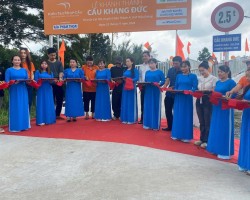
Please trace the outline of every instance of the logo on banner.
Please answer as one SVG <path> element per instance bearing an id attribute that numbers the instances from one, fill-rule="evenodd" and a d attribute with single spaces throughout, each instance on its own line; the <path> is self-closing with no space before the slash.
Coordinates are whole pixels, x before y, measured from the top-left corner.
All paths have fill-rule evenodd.
<path id="1" fill-rule="evenodd" d="M 56 5 L 63 6 L 64 6 L 65 9 L 69 9 L 70 7 L 70 3 L 68 2 L 63 2 Z"/>

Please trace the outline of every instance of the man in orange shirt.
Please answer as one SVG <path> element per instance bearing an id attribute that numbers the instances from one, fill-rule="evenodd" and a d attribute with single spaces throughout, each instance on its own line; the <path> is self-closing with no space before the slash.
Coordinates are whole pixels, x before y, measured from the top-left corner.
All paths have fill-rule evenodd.
<path id="1" fill-rule="evenodd" d="M 20 48 L 19 53 L 21 58 L 22 64 L 21 62 L 22 67 L 26 69 L 28 74 L 28 78 L 33 80 L 34 79 L 34 75 L 35 69 L 34 65 L 31 61 L 31 58 L 30 53 L 27 48 L 22 48 L 24 47 Z M 32 102 L 33 98 L 33 88 L 31 86 L 27 85 L 28 95 L 29 109 L 31 109 Z"/>
<path id="2" fill-rule="evenodd" d="M 243 76 L 239 81 L 237 85 L 230 91 L 226 93 L 227 98 L 228 97 L 230 97 L 233 95 L 231 94 L 237 93 L 242 89 L 249 85 L 250 83 L 247 78 L 246 76 Z M 243 62 L 246 62 L 247 67 L 247 71 L 250 71 L 250 59 L 247 60 Z"/>
<path id="3" fill-rule="evenodd" d="M 96 89 L 96 85 L 97 84 L 93 83 L 90 85 L 83 84 L 83 99 L 84 103 L 85 119 L 89 119 L 89 106 L 91 100 L 91 108 L 92 118 L 94 118 L 95 106 Z M 83 65 L 82 67 L 82 71 L 83 69 L 86 80 L 94 80 L 96 75 L 96 70 L 100 69 L 97 67 L 99 66 L 94 65 L 93 57 L 92 56 L 88 56 L 86 59 L 86 65 Z"/>

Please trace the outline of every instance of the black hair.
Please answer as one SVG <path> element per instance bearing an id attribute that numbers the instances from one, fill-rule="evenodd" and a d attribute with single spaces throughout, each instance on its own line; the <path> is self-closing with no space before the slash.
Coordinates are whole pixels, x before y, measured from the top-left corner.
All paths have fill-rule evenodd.
<path id="1" fill-rule="evenodd" d="M 202 67 L 206 69 L 209 69 L 209 66 L 208 61 L 202 61 L 199 66 L 199 68 Z"/>
<path id="2" fill-rule="evenodd" d="M 14 55 L 13 57 L 12 55 L 11 62 L 13 65 L 12 61 L 13 62 L 14 57 L 19 57 L 20 59 L 21 61 L 21 59 L 20 55 Z M 22 63 L 20 63 L 20 67 L 22 67 Z"/>
<path id="3" fill-rule="evenodd" d="M 92 56 L 87 56 L 86 59 L 86 61 L 93 61 L 94 60 Z"/>
<path id="4" fill-rule="evenodd" d="M 182 62 L 182 64 L 186 64 L 187 66 L 191 68 L 191 65 L 189 61 L 186 60 Z"/>
<path id="5" fill-rule="evenodd" d="M 44 62 L 46 62 L 48 66 L 46 70 L 48 74 L 51 74 L 51 72 L 48 61 L 44 60 L 43 59 L 40 63 L 39 72 L 42 73 L 41 63 L 42 64 Z"/>
<path id="6" fill-rule="evenodd" d="M 158 69 L 158 62 L 155 58 L 151 58 L 148 62 L 148 63 L 152 62 L 156 64 L 156 68 Z"/>
<path id="7" fill-rule="evenodd" d="M 151 62 L 156 63 L 157 65 L 158 61 L 154 58 L 152 58 L 148 61 Z"/>
<path id="8" fill-rule="evenodd" d="M 68 59 L 70 60 L 74 60 L 77 64 L 78 62 L 78 60 L 77 59 L 72 57 L 73 58 Z"/>
<path id="9" fill-rule="evenodd" d="M 174 62 L 180 62 L 178 63 L 182 64 L 182 58 L 180 56 L 176 56 L 171 60 Z"/>
<path id="10" fill-rule="evenodd" d="M 231 72 L 230 68 L 226 65 L 221 65 L 220 67 L 219 65 L 219 70 L 224 71 L 222 72 L 228 73 L 228 78 L 231 78 Z"/>
<path id="11" fill-rule="evenodd" d="M 150 51 L 143 51 L 142 55 L 145 54 L 147 54 L 150 58 Z"/>
<path id="12" fill-rule="evenodd" d="M 115 58 L 115 64 L 122 64 L 123 62 L 123 58 L 120 56 L 119 56 Z"/>
<path id="13" fill-rule="evenodd" d="M 106 63 L 104 59 L 99 59 L 98 64 L 101 62 L 103 62 L 105 65 Z"/>
<path id="14" fill-rule="evenodd" d="M 131 73 L 131 77 L 134 78 L 135 74 L 135 68 L 134 59 L 131 57 L 127 57 L 127 59 L 129 59 L 133 64 L 132 63 Z"/>
<path id="15" fill-rule="evenodd" d="M 47 49 L 47 54 L 56 53 L 56 49 L 54 48 L 51 48 Z"/>

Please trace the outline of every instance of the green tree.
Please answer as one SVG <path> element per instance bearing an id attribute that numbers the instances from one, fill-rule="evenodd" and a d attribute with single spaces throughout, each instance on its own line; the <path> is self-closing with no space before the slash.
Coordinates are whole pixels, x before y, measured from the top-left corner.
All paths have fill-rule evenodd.
<path id="1" fill-rule="evenodd" d="M 0 43 L 5 44 L 3 45 L 11 44 L 15 46 L 20 46 L 23 40 L 31 40 L 33 41 L 45 39 L 43 32 L 43 0 L 0 0 Z"/>
<path id="2" fill-rule="evenodd" d="M 0 67 L 4 67 L 5 69 L 11 66 L 11 60 L 12 56 L 16 55 L 17 53 L 18 55 L 18 49 L 10 49 L 3 47 L 5 46 L 0 45 Z"/>
<path id="3" fill-rule="evenodd" d="M 199 55 L 197 59 L 199 61 L 201 61 L 208 60 L 211 55 L 211 54 L 208 49 L 209 48 L 204 47 L 201 52 L 200 50 L 198 54 Z"/>
<path id="4" fill-rule="evenodd" d="M 110 61 L 111 49 L 111 43 L 110 39 L 108 35 L 105 35 L 101 33 L 97 34 L 92 34 L 87 36 L 90 37 L 91 37 L 91 42 L 90 55 L 92 55 L 93 56 L 95 61 L 97 61 L 101 58 L 107 60 L 105 61 Z"/>
<path id="5" fill-rule="evenodd" d="M 114 50 L 112 58 L 113 62 L 115 58 L 115 57 L 120 56 L 124 59 L 124 63 L 127 57 L 131 57 L 135 60 L 135 64 L 141 64 L 142 62 L 143 45 L 131 44 L 131 41 L 129 40 L 127 41 L 125 41 L 118 45 L 118 47 Z"/>

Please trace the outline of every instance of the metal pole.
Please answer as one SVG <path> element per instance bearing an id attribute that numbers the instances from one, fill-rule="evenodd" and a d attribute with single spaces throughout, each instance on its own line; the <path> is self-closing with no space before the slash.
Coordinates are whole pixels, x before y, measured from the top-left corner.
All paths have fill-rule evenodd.
<path id="1" fill-rule="evenodd" d="M 111 36 L 111 59 L 112 61 L 113 49 L 114 37 L 114 33 L 112 31 Z"/>
<path id="2" fill-rule="evenodd" d="M 91 47 L 92 43 L 91 45 L 92 41 L 92 34 L 89 34 L 89 55 L 91 55 Z"/>
<path id="3" fill-rule="evenodd" d="M 49 47 L 52 48 L 53 46 L 53 35 L 49 35 Z"/>
<path id="4" fill-rule="evenodd" d="M 177 34 L 178 34 L 176 29 L 176 38 L 175 36 L 176 40 L 175 51 L 175 57 L 177 54 Z"/>
<path id="5" fill-rule="evenodd" d="M 228 63 L 229 59 L 229 52 L 227 52 L 229 51 L 225 52 L 225 63 Z M 228 35 L 229 33 L 230 32 L 225 32 L 225 35 Z"/>
<path id="6" fill-rule="evenodd" d="M 59 35 L 57 35 L 57 48 L 58 60 L 60 60 L 59 53 L 60 44 L 59 43 Z"/>

